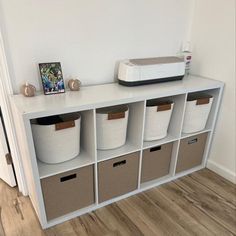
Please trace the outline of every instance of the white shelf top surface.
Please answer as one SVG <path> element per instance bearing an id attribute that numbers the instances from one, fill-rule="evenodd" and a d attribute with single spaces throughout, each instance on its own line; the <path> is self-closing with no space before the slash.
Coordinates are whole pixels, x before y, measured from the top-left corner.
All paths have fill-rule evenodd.
<path id="1" fill-rule="evenodd" d="M 184 78 L 183 80 L 170 82 L 153 84 L 133 87 L 127 87 L 120 85 L 117 83 L 113 83 L 101 85 L 89 86 L 81 87 L 81 90 L 77 92 L 69 91 L 65 91 L 67 92 L 62 94 L 48 95 L 41 94 L 33 97 L 25 97 L 20 94 L 11 96 L 11 100 L 21 114 L 30 119 L 40 117 L 85 110 L 114 105 L 123 103 L 127 103 L 168 96 L 182 94 L 184 93 L 210 89 L 219 88 L 223 86 L 223 82 L 196 76 L 190 75 Z"/>

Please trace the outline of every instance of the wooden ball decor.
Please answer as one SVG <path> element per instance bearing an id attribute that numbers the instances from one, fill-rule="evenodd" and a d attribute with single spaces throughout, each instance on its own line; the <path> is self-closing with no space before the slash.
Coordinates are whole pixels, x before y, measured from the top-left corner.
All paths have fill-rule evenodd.
<path id="1" fill-rule="evenodd" d="M 79 91 L 80 89 L 81 82 L 77 79 L 70 79 L 68 82 L 68 87 L 69 87 L 71 91 Z"/>
<path id="2" fill-rule="evenodd" d="M 35 96 L 36 89 L 34 85 L 27 83 L 25 83 L 21 88 L 21 93 L 26 97 L 31 97 Z"/>

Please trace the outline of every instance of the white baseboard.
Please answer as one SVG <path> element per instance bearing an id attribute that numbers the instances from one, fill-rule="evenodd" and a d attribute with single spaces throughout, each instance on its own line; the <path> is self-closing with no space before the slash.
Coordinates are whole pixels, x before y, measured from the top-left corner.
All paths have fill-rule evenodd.
<path id="1" fill-rule="evenodd" d="M 213 161 L 209 160 L 207 162 L 207 168 L 218 174 L 231 182 L 235 184 L 236 184 L 236 173 L 233 172 L 220 165 Z"/>

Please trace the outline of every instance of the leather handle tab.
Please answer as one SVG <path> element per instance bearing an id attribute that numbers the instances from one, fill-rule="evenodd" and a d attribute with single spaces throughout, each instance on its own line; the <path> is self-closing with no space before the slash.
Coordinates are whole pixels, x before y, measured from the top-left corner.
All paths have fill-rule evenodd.
<path id="1" fill-rule="evenodd" d="M 199 98 L 198 100 L 197 98 L 196 105 L 202 105 L 209 104 L 210 100 L 210 98 Z"/>
<path id="2" fill-rule="evenodd" d="M 108 113 L 108 120 L 112 120 L 117 119 L 125 118 L 125 112 L 120 112 L 118 113 Z"/>
<path id="3" fill-rule="evenodd" d="M 65 121 L 67 122 L 62 122 L 55 124 L 55 130 L 57 131 L 69 128 L 71 128 L 75 127 L 75 121 Z"/>
<path id="4" fill-rule="evenodd" d="M 171 102 L 170 104 L 166 104 L 158 105 L 157 108 L 157 112 L 162 111 L 171 110 Z"/>

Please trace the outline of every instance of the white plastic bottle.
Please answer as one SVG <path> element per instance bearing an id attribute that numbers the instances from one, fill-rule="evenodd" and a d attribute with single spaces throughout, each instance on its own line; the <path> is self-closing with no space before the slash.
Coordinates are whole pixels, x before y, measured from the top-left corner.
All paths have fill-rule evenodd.
<path id="1" fill-rule="evenodd" d="M 189 41 L 184 44 L 183 45 L 182 53 L 180 54 L 184 57 L 185 65 L 185 75 L 189 75 L 190 71 L 190 69 L 192 58 L 192 52 L 190 50 L 190 43 Z"/>

